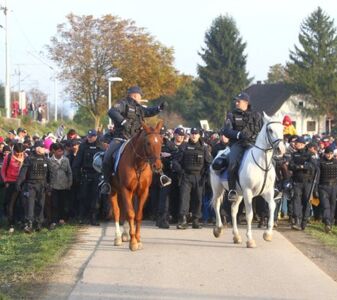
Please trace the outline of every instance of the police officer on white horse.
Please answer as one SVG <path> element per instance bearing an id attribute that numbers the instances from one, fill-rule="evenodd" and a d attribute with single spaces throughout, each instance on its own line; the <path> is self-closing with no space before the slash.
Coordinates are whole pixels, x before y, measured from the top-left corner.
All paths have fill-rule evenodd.
<path id="1" fill-rule="evenodd" d="M 238 195 L 236 189 L 236 184 L 238 180 L 238 172 L 243 155 L 245 151 L 249 146 L 254 144 L 257 136 L 263 125 L 262 117 L 260 113 L 252 111 L 250 105 L 250 96 L 246 93 L 242 92 L 234 98 L 235 102 L 235 108 L 232 112 L 228 113 L 223 132 L 230 140 L 230 148 L 228 172 L 228 184 L 229 188 L 228 201 L 236 201 Z"/>
<path id="2" fill-rule="evenodd" d="M 109 146 L 109 147 L 104 156 L 103 163 L 103 169 L 104 183 L 101 188 L 101 193 L 109 194 L 111 189 L 110 184 L 112 178 L 113 166 L 113 153 L 118 149 L 120 144 L 131 137 L 140 130 L 141 124 L 144 120 L 144 118 L 156 115 L 166 107 L 168 103 L 164 102 L 157 106 L 151 107 L 145 107 L 141 105 L 142 99 L 142 92 L 141 88 L 137 86 L 133 86 L 128 89 L 127 93 L 127 97 L 116 103 L 107 113 L 114 123 L 115 131 L 114 137 Z"/>

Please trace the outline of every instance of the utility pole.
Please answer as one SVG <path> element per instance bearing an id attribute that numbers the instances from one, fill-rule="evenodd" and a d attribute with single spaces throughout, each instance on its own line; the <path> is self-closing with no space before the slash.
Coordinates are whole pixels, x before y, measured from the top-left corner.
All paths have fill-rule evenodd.
<path id="1" fill-rule="evenodd" d="M 5 105 L 6 117 L 10 119 L 10 110 L 11 112 L 10 103 L 10 80 L 9 59 L 9 39 L 8 18 L 8 14 L 9 10 L 8 7 L 7 0 L 5 0 L 5 6 L 0 6 L 0 9 L 3 10 L 5 17 L 5 68 L 6 72 L 5 77 Z"/>

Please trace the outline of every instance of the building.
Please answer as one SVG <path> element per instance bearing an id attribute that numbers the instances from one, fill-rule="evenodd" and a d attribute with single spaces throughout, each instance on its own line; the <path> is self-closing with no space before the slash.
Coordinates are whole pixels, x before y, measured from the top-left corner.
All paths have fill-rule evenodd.
<path id="1" fill-rule="evenodd" d="M 284 83 L 270 84 L 263 84 L 259 82 L 256 84 L 252 85 L 244 91 L 250 95 L 252 108 L 260 112 L 264 111 L 268 115 L 272 116 L 278 113 L 290 116 L 296 129 L 298 134 L 301 135 L 306 133 L 311 134 L 331 132 L 332 120 L 326 116 L 319 116 L 315 117 L 307 116 L 302 112 L 301 108 L 306 106 L 305 96 L 303 95 L 294 94 L 290 86 Z"/>

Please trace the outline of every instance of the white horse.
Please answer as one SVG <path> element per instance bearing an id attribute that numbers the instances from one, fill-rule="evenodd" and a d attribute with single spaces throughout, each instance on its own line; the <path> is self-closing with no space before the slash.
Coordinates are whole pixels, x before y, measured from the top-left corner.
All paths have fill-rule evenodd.
<path id="1" fill-rule="evenodd" d="M 239 206 L 243 198 L 245 203 L 247 226 L 247 248 L 253 248 L 257 246 L 252 236 L 251 226 L 253 217 L 252 201 L 253 197 L 260 195 L 266 200 L 269 206 L 269 216 L 268 227 L 262 237 L 267 241 L 272 241 L 272 231 L 274 223 L 274 214 L 275 206 L 274 195 L 275 171 L 272 161 L 273 153 L 277 150 L 283 155 L 285 151 L 285 147 L 283 141 L 283 126 L 280 120 L 272 119 L 263 112 L 263 118 L 264 124 L 260 132 L 257 137 L 255 145 L 247 150 L 244 155 L 239 171 L 239 183 L 237 183 L 238 199 L 232 203 L 231 210 L 233 230 L 233 239 L 234 243 L 241 243 L 242 240 L 237 227 L 237 214 Z M 227 179 L 211 167 L 210 173 L 211 183 L 213 194 L 211 203 L 215 211 L 216 217 L 216 225 L 213 231 L 214 237 L 219 237 L 222 232 L 223 226 L 220 214 L 220 206 L 223 201 L 224 191 L 228 189 L 228 183 Z M 217 157 L 222 154 L 218 153 Z"/>

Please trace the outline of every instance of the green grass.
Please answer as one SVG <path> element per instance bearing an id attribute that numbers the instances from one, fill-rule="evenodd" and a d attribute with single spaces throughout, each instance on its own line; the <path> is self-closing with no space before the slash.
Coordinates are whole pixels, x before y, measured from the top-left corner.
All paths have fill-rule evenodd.
<path id="1" fill-rule="evenodd" d="M 337 227 L 335 226 L 332 227 L 332 233 L 329 234 L 325 233 L 324 228 L 324 224 L 318 223 L 320 224 L 311 224 L 306 228 L 306 232 L 307 232 L 312 236 L 322 242 L 323 244 L 333 248 L 337 251 Z"/>
<path id="2" fill-rule="evenodd" d="M 78 227 L 70 225 L 66 225 L 49 232 L 46 228 L 39 232 L 35 232 L 32 234 L 26 234 L 21 231 L 17 231 L 13 234 L 9 234 L 5 229 L 0 229 L 0 299 L 21 298 L 25 298 L 24 294 L 28 286 L 42 276 L 48 267 L 54 263 L 68 250 L 70 246 L 75 240 Z"/>

